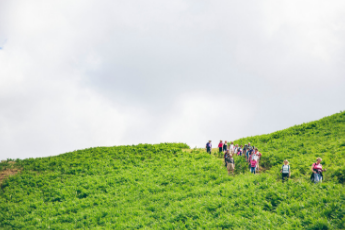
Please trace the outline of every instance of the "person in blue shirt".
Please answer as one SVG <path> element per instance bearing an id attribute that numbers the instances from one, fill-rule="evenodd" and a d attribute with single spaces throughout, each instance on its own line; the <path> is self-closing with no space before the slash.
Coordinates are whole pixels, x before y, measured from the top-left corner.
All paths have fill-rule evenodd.
<path id="1" fill-rule="evenodd" d="M 207 153 L 211 154 L 212 149 L 212 145 L 211 140 L 209 140 L 206 145 L 205 150 L 206 148 Z"/>

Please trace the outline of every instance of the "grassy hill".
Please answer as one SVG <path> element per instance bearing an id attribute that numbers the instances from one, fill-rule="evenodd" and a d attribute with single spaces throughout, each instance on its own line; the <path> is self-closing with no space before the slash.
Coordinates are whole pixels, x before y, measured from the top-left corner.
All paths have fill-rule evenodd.
<path id="1" fill-rule="evenodd" d="M 199 149 L 184 151 L 189 147 L 184 144 L 168 144 L 104 147 L 91 148 L 72 152 L 53 157 L 19 160 L 9 160 L 0 164 L 0 184 L 0 229 L 143 229 L 345 229 L 345 194 L 344 190 L 345 156 L 345 113 L 341 113 L 313 122 L 296 126 L 270 134 L 244 138 L 234 142 L 243 144 L 249 141 L 260 149 L 263 155 L 261 165 L 267 170 L 257 175 L 251 175 L 242 157 L 236 157 L 236 176 L 228 176 L 222 160 Z M 323 160 L 323 166 L 329 169 L 325 174 L 325 183 L 315 185 L 309 182 L 311 165 L 319 155 Z M 286 157 L 290 162 L 293 178 L 287 183 L 281 184 L 279 170 Z"/>

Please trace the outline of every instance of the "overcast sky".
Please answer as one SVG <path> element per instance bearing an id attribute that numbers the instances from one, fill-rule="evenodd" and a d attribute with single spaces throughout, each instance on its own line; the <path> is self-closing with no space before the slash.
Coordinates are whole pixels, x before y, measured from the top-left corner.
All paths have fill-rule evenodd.
<path id="1" fill-rule="evenodd" d="M 345 109 L 345 1 L 291 1 L 239 1 L 176 0 L 172 1 L 150 0 L 141 1 L 123 0 L 84 0 L 34 1 L 0 0 L 0 159 L 50 156 L 88 147 L 168 142 L 184 142 L 193 147 L 203 147 L 210 138 L 215 146 L 220 139 L 233 140 L 243 137 L 268 133 L 327 116 Z"/>

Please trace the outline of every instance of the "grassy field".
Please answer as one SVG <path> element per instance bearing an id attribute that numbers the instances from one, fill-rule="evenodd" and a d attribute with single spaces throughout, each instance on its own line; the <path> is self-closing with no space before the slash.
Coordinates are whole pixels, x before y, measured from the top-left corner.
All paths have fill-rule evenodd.
<path id="1" fill-rule="evenodd" d="M 270 134 L 245 138 L 234 142 L 240 144 L 250 142 L 259 148 L 263 155 L 260 165 L 268 170 L 257 175 L 250 174 L 244 158 L 236 157 L 236 176 L 228 176 L 222 160 L 213 154 L 209 155 L 202 149 L 189 149 L 187 145 L 178 143 L 150 145 L 142 144 L 131 146 L 99 147 L 76 151 L 53 157 L 19 160 L 10 159 L 0 164 L 1 177 L 0 204 L 0 229 L 167 229 L 345 229 L 345 194 L 344 190 L 345 156 L 345 113 L 339 113 L 318 121 L 296 126 Z M 327 169 L 324 183 L 315 185 L 309 181 L 311 165 L 319 155 L 323 160 L 323 164 Z M 279 171 L 283 161 L 286 157 L 290 162 L 293 176 L 288 183 L 282 184 Z"/>

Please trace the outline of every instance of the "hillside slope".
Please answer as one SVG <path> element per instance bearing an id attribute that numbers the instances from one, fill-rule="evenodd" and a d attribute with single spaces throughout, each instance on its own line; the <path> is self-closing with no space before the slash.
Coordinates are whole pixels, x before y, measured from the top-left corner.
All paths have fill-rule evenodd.
<path id="1" fill-rule="evenodd" d="M 263 154 L 263 158 L 260 164 L 265 168 L 271 169 L 271 173 L 275 174 L 279 169 L 283 163 L 283 159 L 288 159 L 292 168 L 292 178 L 306 179 L 310 177 L 310 171 L 311 165 L 315 162 L 317 157 L 321 157 L 323 166 L 329 170 L 325 175 L 325 181 L 333 180 L 334 182 L 345 183 L 345 111 L 322 119 L 321 120 L 299 125 L 280 131 L 275 132 L 271 134 L 238 139 L 236 143 L 244 144 L 250 142 L 254 144 Z"/>
<path id="2" fill-rule="evenodd" d="M 75 151 L 54 157 L 19 160 L 0 163 L 0 171 L 17 171 L 16 175 L 9 177 L 1 183 L 0 198 L 0 229 L 88 229 L 250 229 L 345 229 L 345 195 L 343 183 L 345 144 L 345 113 L 340 113 L 317 121 L 297 126 L 270 134 L 240 139 L 236 143 L 244 143 L 249 141 L 261 150 L 263 157 L 261 165 L 270 170 L 258 175 L 250 175 L 242 157 L 236 157 L 236 176 L 228 176 L 221 160 L 200 150 L 183 151 L 185 144 L 162 144 L 154 145 L 142 144 L 134 146 L 101 147 Z M 324 166 L 329 169 L 325 176 L 325 183 L 315 185 L 309 182 L 310 167 L 317 156 L 322 156 Z M 293 174 L 292 179 L 283 185 L 279 179 L 279 168 L 285 158 L 289 159 Z"/>

